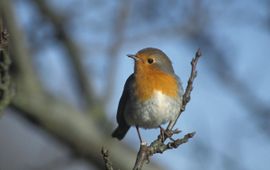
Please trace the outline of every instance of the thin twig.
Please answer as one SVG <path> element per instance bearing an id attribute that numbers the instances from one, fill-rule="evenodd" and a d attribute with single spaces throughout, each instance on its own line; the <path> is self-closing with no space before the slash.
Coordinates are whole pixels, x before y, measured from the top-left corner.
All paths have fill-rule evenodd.
<path id="1" fill-rule="evenodd" d="M 187 103 L 189 102 L 191 97 L 190 96 L 191 92 L 193 89 L 193 82 L 197 75 L 197 72 L 196 67 L 199 59 L 202 55 L 201 51 L 199 48 L 196 53 L 195 58 L 192 59 L 191 64 L 192 67 L 191 72 L 185 92 L 183 96 L 183 102 L 180 113 L 184 111 Z"/>
<path id="2" fill-rule="evenodd" d="M 193 84 L 195 77 L 196 79 L 197 73 L 196 67 L 199 59 L 202 55 L 201 51 L 199 48 L 196 52 L 195 57 L 192 59 L 191 64 L 191 70 L 190 77 L 189 77 L 187 86 L 183 95 L 182 101 L 182 105 L 179 113 L 177 117 L 173 123 L 169 124 L 169 127 L 168 125 L 167 130 L 172 130 L 178 119 L 182 113 L 183 111 L 184 113 L 187 104 L 190 100 L 191 99 L 190 94 L 191 96 L 191 92 L 193 89 Z"/>

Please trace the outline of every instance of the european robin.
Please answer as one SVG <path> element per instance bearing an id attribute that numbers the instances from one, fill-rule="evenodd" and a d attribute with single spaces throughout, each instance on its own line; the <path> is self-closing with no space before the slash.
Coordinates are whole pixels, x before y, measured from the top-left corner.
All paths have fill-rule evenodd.
<path id="1" fill-rule="evenodd" d="M 119 102 L 117 113 L 117 118 L 118 126 L 112 134 L 112 137 L 117 137 L 120 141 L 124 137 L 131 126 L 135 126 L 137 130 L 141 143 L 142 141 L 139 128 L 143 128 L 147 129 L 154 128 L 161 128 L 161 125 L 169 122 L 169 126 L 173 124 L 179 113 L 182 105 L 182 99 L 183 91 L 180 79 L 174 72 L 171 61 L 164 52 L 156 48 L 144 48 L 136 53 L 135 55 L 127 55 L 135 61 L 134 73 L 130 75 L 125 84 L 123 92 Z"/>

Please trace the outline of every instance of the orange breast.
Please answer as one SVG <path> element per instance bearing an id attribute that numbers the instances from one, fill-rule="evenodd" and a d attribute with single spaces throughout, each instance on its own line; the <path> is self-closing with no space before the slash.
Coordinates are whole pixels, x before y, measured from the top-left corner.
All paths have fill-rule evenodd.
<path id="1" fill-rule="evenodd" d="M 155 90 L 161 91 L 164 94 L 171 97 L 177 97 L 178 95 L 178 83 L 176 79 L 172 76 L 157 69 L 143 67 L 143 69 L 139 67 L 135 73 L 135 80 L 136 78 L 135 84 L 137 91 L 135 92 L 139 99 L 139 100 L 144 101 L 150 98 Z"/>

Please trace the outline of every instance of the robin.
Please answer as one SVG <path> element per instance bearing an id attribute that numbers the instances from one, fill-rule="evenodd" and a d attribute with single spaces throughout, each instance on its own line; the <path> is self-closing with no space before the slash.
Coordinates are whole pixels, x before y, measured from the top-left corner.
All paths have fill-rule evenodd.
<path id="1" fill-rule="evenodd" d="M 168 127 L 172 127 L 180 111 L 182 104 L 182 99 L 183 91 L 180 79 L 174 72 L 171 61 L 164 52 L 156 48 L 144 48 L 136 53 L 135 55 L 126 55 L 135 61 L 134 73 L 130 75 L 125 84 L 123 92 L 119 102 L 117 113 L 117 118 L 118 126 L 112 134 L 112 137 L 117 137 L 120 141 L 125 136 L 131 126 L 135 126 L 141 143 L 142 139 L 140 133 L 139 128 L 151 129 L 152 128 L 162 128 L 161 125 L 170 122 Z"/>

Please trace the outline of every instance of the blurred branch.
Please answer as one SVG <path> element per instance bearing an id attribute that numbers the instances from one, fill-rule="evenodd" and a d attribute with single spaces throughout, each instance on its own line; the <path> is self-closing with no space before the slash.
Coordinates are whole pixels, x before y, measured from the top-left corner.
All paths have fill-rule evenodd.
<path id="1" fill-rule="evenodd" d="M 72 154 L 70 157 L 66 158 L 60 157 L 48 162 L 43 162 L 38 165 L 31 165 L 25 166 L 24 170 L 25 169 L 30 170 L 44 170 L 61 169 L 68 169 L 66 168 L 72 166 L 76 160 L 76 158 L 75 160 L 73 156 L 72 158 Z"/>
<path id="2" fill-rule="evenodd" d="M 110 44 L 108 50 L 107 55 L 108 59 L 107 64 L 107 68 L 106 73 L 107 71 L 106 80 L 107 82 L 105 88 L 104 97 L 102 101 L 105 103 L 108 103 L 113 91 L 115 83 L 114 82 L 117 69 L 117 62 L 118 54 L 124 41 L 126 24 L 128 17 L 130 9 L 130 0 L 120 0 L 118 3 L 120 4 L 116 7 L 120 8 L 114 11 L 118 11 L 117 12 L 115 21 L 113 22 L 112 31 L 111 35 L 112 35 Z"/>
<path id="3" fill-rule="evenodd" d="M 101 130 L 96 127 L 94 122 L 87 115 L 77 111 L 69 105 L 50 98 L 37 98 L 33 99 L 25 100 L 25 95 L 19 96 L 17 95 L 11 106 L 11 108 L 15 110 L 15 112 L 22 116 L 34 124 L 46 131 L 56 139 L 63 143 L 67 145 L 75 155 L 84 158 L 88 161 L 94 164 L 99 169 L 104 169 L 104 164 L 102 158 L 100 155 L 100 149 L 102 146 L 111 148 L 112 155 L 126 155 L 122 157 L 117 156 L 112 158 L 113 163 L 114 162 L 115 166 L 121 169 L 129 169 L 133 162 L 133 158 L 135 157 L 135 152 L 126 145 L 122 144 L 121 145 L 113 139 L 109 138 L 109 136 L 103 134 Z M 152 170 L 161 168 L 155 164 L 150 164 L 147 169 Z"/>
<path id="4" fill-rule="evenodd" d="M 42 87 L 36 75 L 31 62 L 32 61 L 29 52 L 26 47 L 24 38 L 25 38 L 22 31 L 17 28 L 19 28 L 15 19 L 10 0 L 1 0 L 1 11 L 6 22 L 7 29 L 9 30 L 10 38 L 9 46 L 10 48 L 11 56 L 13 63 L 14 66 L 17 70 L 16 74 L 14 75 L 16 79 L 16 84 L 18 84 L 18 94 L 21 90 L 21 86 L 22 88 L 23 86 L 24 90 L 31 91 L 33 95 L 37 95 L 42 94 Z"/>
<path id="5" fill-rule="evenodd" d="M 79 92 L 82 97 L 84 105 L 84 106 L 88 111 L 93 110 L 97 107 L 98 107 L 97 98 L 90 81 L 89 83 L 89 74 L 86 73 L 83 65 L 81 59 L 81 54 L 80 50 L 65 28 L 65 20 L 63 20 L 60 16 L 55 13 L 51 7 L 49 7 L 48 2 L 47 2 L 43 0 L 35 0 L 31 2 L 35 2 L 37 6 L 45 17 L 46 18 L 50 20 L 54 27 L 57 37 L 64 45 L 69 55 L 68 55 L 75 70 L 74 72 L 75 74 L 74 78 L 78 84 L 78 88 Z M 99 115 L 90 115 L 95 117 L 99 117 L 103 114 L 101 112 L 97 114 Z"/>
<path id="6" fill-rule="evenodd" d="M 3 20 L 2 15 L 1 10 L 2 12 L 1 6 L 0 8 L 0 117 L 1 115 L 3 110 L 9 103 L 12 97 L 11 80 L 9 72 L 9 69 L 11 62 L 8 50 L 8 33 L 4 25 L 4 18 Z M 0 2 L 0 7 L 1 5 L 2 6 L 1 4 Z"/>

